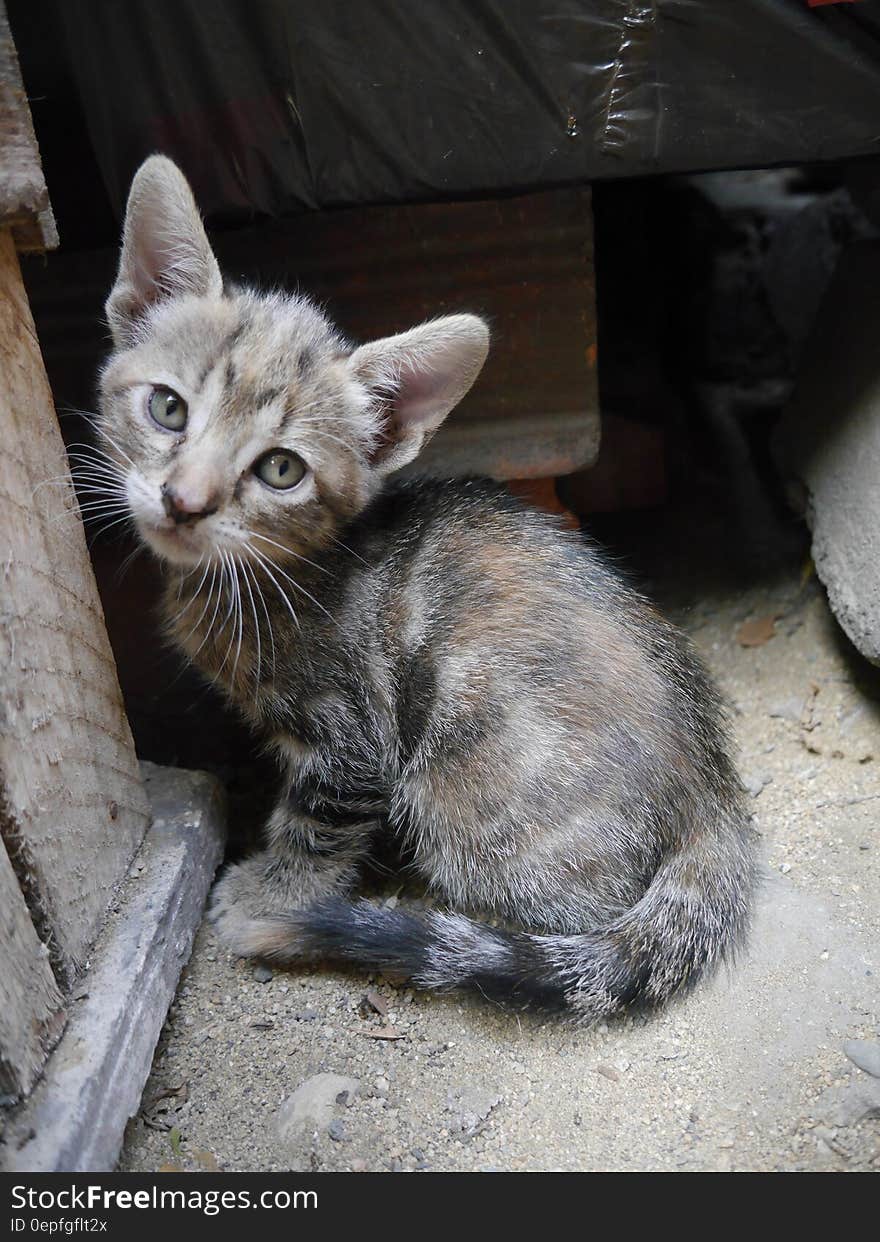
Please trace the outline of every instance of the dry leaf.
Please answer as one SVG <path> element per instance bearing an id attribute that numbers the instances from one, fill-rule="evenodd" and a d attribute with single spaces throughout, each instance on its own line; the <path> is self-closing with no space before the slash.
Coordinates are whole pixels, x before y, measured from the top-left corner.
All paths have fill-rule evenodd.
<path id="1" fill-rule="evenodd" d="M 176 1119 L 178 1106 L 189 1098 L 189 1083 L 185 1081 L 175 1087 L 171 1086 L 161 1090 L 147 1103 L 143 1107 L 140 1114 L 142 1122 L 149 1128 L 167 1131 L 172 1127 Z"/>
<path id="2" fill-rule="evenodd" d="M 391 1027 L 384 1028 L 375 1028 L 365 1029 L 351 1028 L 353 1032 L 369 1038 L 384 1040 L 398 1040 L 406 1038 L 405 1034 L 397 1031 Z"/>
<path id="3" fill-rule="evenodd" d="M 769 614 L 764 616 L 746 621 L 737 629 L 736 640 L 741 646 L 748 648 L 761 646 L 774 637 L 776 632 L 775 627 L 779 614 Z"/>
<path id="4" fill-rule="evenodd" d="M 800 724 L 805 731 L 811 731 L 821 722 L 815 717 L 816 700 L 820 692 L 821 688 L 816 682 L 811 682 L 809 691 L 803 707 Z M 814 753 L 821 753 L 821 751 L 817 751 Z"/>
<path id="5" fill-rule="evenodd" d="M 163 1100 L 174 1097 L 184 1102 L 188 1099 L 189 1093 L 189 1085 L 187 1081 L 183 1081 L 176 1087 L 170 1086 L 160 1090 L 150 1101 L 145 1108 L 152 1109 L 158 1103 Z"/>
<path id="6" fill-rule="evenodd" d="M 367 1005 L 374 1011 L 384 1017 L 388 1015 L 389 1009 L 388 1002 L 377 992 L 370 988 L 366 993 L 364 999 Z"/>

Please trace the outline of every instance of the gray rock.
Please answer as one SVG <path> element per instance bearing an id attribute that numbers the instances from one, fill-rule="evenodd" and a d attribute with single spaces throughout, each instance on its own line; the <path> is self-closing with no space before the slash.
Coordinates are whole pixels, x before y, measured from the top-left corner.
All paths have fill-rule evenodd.
<path id="1" fill-rule="evenodd" d="M 828 1088 L 817 1101 L 815 1112 L 817 1119 L 829 1125 L 839 1127 L 852 1126 L 869 1117 L 880 1117 L 880 1084 L 872 1078 L 863 1078 L 859 1077 L 846 1085 Z"/>
<path id="2" fill-rule="evenodd" d="M 342 1142 L 346 1138 L 344 1125 L 342 1121 L 338 1119 L 334 1119 L 328 1125 L 327 1130 L 329 1137 L 335 1142 Z"/>
<path id="3" fill-rule="evenodd" d="M 501 1102 L 502 1096 L 491 1089 L 485 1088 L 478 1085 L 469 1085 L 449 1092 L 445 1108 L 452 1116 L 447 1125 L 450 1132 L 464 1139 L 472 1138 L 483 1129 L 490 1114 Z"/>
<path id="4" fill-rule="evenodd" d="M 795 723 L 799 723 L 802 717 L 804 706 L 804 698 L 800 697 L 792 697 L 774 702 L 770 707 L 768 715 L 772 718 L 788 720 Z"/>
<path id="5" fill-rule="evenodd" d="M 273 970 L 262 963 L 255 966 L 253 972 L 253 977 L 256 982 L 264 984 L 270 982 L 273 977 Z"/>
<path id="6" fill-rule="evenodd" d="M 772 782 L 773 778 L 772 774 L 766 772 L 754 771 L 743 774 L 743 782 L 747 791 L 753 798 L 757 798 L 765 787 Z"/>
<path id="7" fill-rule="evenodd" d="M 880 1078 L 880 1040 L 848 1040 L 844 1044 L 844 1051 L 849 1060 L 861 1070 L 875 1078 Z"/>
<path id="8" fill-rule="evenodd" d="M 357 1079 L 333 1073 L 322 1073 L 304 1080 L 284 1102 L 279 1110 L 276 1121 L 276 1133 L 283 1147 L 293 1155 L 301 1154 L 317 1131 L 328 1130 L 335 1117 L 336 1112 L 343 1107 L 338 1102 L 338 1097 L 345 1094 L 352 1100 L 357 1093 L 361 1084 Z"/>
<path id="9" fill-rule="evenodd" d="M 794 395 L 778 430 L 776 451 L 786 479 L 795 484 L 799 504 L 812 528 L 812 559 L 838 621 L 858 650 L 875 664 L 880 662 L 880 489 L 876 488 L 880 465 L 880 374 L 875 327 L 880 309 L 880 246 L 864 243 L 845 249 L 814 325 L 812 343 L 804 352 L 804 362 Z"/>

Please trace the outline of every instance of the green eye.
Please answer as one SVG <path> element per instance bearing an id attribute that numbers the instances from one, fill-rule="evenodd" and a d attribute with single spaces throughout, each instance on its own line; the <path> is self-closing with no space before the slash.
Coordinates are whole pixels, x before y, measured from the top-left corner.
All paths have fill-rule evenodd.
<path id="1" fill-rule="evenodd" d="M 277 490 L 288 490 L 300 483 L 306 474 L 306 465 L 297 454 L 285 450 L 275 449 L 262 456 L 253 466 L 254 473 L 268 486 Z"/>
<path id="2" fill-rule="evenodd" d="M 187 407 L 186 402 L 170 389 L 164 388 L 155 388 L 150 395 L 148 402 L 149 413 L 154 421 L 162 428 L 173 431 L 181 431 L 186 426 L 187 418 Z"/>

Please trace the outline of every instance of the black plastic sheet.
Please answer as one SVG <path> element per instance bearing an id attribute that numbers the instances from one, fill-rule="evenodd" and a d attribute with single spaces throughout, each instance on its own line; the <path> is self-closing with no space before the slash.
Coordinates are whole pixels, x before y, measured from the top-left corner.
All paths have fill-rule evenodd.
<path id="1" fill-rule="evenodd" d="M 880 1 L 812 8 L 800 0 L 296 0 L 23 0 L 10 6 L 13 24 L 44 20 L 55 35 L 112 209 L 119 216 L 133 169 L 148 152 L 159 149 L 177 158 L 193 181 L 201 204 L 210 215 L 277 215 L 304 208 L 479 196 L 625 176 L 800 162 L 873 153 L 880 143 Z"/>

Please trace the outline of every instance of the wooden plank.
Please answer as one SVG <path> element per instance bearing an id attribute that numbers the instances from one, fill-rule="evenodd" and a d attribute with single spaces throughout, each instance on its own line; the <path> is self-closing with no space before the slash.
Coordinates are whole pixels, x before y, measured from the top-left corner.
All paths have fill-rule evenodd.
<path id="1" fill-rule="evenodd" d="M 487 315 L 492 328 L 492 349 L 480 378 L 413 467 L 448 474 L 484 473 L 503 479 L 561 474 L 594 463 L 599 445 L 596 318 L 591 199 L 589 188 L 550 191 L 505 199 L 364 208 L 310 214 L 213 238 L 221 265 L 232 277 L 303 290 L 323 301 L 342 328 L 356 339 L 365 340 L 407 329 L 415 323 L 447 313 L 471 310 Z"/>
<path id="2" fill-rule="evenodd" d="M 30 1091 L 48 1055 L 64 1028 L 65 1015 L 62 997 L 49 963 L 47 950 L 36 934 L 5 848 L 0 842 L 0 942 L 2 946 L 3 964 L 0 974 L 0 1094 L 20 1097 Z"/>
<path id="3" fill-rule="evenodd" d="M 123 888 L 118 911 L 109 918 L 93 951 L 83 996 L 72 1010 L 69 1025 L 26 1107 L 10 1117 L 0 1142 L 0 1172 L 106 1172 L 115 1168 L 127 1122 L 136 1112 L 152 1063 L 155 1048 L 182 969 L 188 960 L 214 873 L 223 856 L 226 811 L 224 790 L 216 778 L 205 773 L 144 765 L 144 775 L 155 818 L 138 857 L 137 868 Z"/>
<path id="4" fill-rule="evenodd" d="M 448 474 L 487 473 L 503 479 L 563 474 L 595 462 L 599 441 L 596 324 L 591 201 L 589 189 L 550 191 L 504 200 L 363 208 L 309 214 L 211 236 L 222 267 L 232 278 L 266 287 L 299 288 L 322 301 L 343 330 L 357 341 L 402 331 L 425 319 L 465 309 L 487 314 L 492 327 L 492 347 L 484 372 L 415 465 Z M 53 386 L 71 403 L 89 403 L 95 370 L 108 349 L 102 307 L 114 277 L 119 252 L 115 249 L 54 255 L 46 264 L 28 264 L 26 275 Z"/>
<path id="5" fill-rule="evenodd" d="M 31 116 L 6 13 L 5 4 L 0 0 L 0 224 L 12 228 L 18 248 L 22 250 L 45 250 L 58 245 L 58 239 L 33 128 Z"/>
<path id="6" fill-rule="evenodd" d="M 83 964 L 109 902 L 147 828 L 148 812 L 67 464 L 11 234 L 3 229 L 0 233 L 0 501 L 0 687 L 0 830 L 39 936 L 48 945 L 55 974 L 63 987 L 71 982 Z"/>

